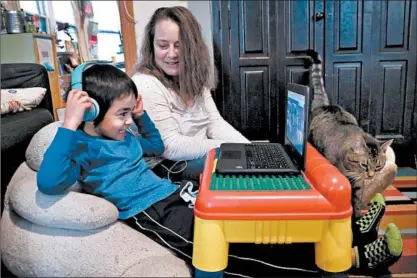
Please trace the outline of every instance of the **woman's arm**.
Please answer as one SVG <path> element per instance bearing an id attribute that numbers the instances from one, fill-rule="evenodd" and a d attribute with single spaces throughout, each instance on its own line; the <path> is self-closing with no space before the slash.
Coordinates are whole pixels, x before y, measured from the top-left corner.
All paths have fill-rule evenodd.
<path id="1" fill-rule="evenodd" d="M 207 134 L 208 138 L 220 140 L 227 142 L 236 143 L 250 143 L 250 141 L 246 138 L 232 126 L 227 122 L 224 119 L 220 114 L 213 99 L 210 91 L 207 88 L 204 92 L 204 99 L 205 105 L 209 115 L 209 120 L 210 122 L 208 128 Z"/>
<path id="2" fill-rule="evenodd" d="M 40 191 L 46 194 L 60 194 L 73 185 L 78 179 L 80 175 L 80 165 L 72 157 L 72 149 L 75 145 L 75 131 L 61 127 L 59 127 L 55 137 L 45 153 L 39 170 L 37 174 L 37 184 Z"/>
<path id="3" fill-rule="evenodd" d="M 210 150 L 219 146 L 223 142 L 222 140 L 204 139 L 197 138 L 186 136 L 180 133 L 180 129 L 176 121 L 172 115 L 169 106 L 168 101 L 164 95 L 163 90 L 168 90 L 161 84 L 157 83 L 149 77 L 144 78 L 142 77 L 134 76 L 132 78 L 142 96 L 145 109 L 159 131 L 165 146 L 164 158 L 176 161 L 181 160 L 190 160 L 200 158 L 207 154 Z"/>
<path id="4" fill-rule="evenodd" d="M 162 155 L 165 149 L 161 136 L 158 130 L 155 125 L 149 117 L 146 110 L 142 115 L 134 120 L 135 123 L 138 128 L 139 134 L 138 139 L 141 145 L 145 156 L 157 156 Z"/>

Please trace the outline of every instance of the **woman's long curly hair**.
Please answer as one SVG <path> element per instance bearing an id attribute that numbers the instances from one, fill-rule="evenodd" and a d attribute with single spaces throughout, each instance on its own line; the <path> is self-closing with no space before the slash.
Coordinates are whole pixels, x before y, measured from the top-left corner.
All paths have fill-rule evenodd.
<path id="1" fill-rule="evenodd" d="M 194 16 L 187 8 L 178 6 L 168 8 L 164 7 L 156 10 L 145 28 L 143 44 L 141 50 L 139 63 L 135 67 L 135 72 L 139 72 L 152 75 L 158 79 L 167 87 L 173 90 L 182 97 L 194 97 L 202 94 L 204 88 L 215 89 L 217 82 L 217 73 L 210 60 L 208 49 L 203 39 L 200 26 Z M 164 71 L 156 65 L 154 51 L 154 40 L 156 24 L 160 21 L 168 19 L 171 20 L 179 26 L 179 75 L 177 79 L 164 73 Z"/>

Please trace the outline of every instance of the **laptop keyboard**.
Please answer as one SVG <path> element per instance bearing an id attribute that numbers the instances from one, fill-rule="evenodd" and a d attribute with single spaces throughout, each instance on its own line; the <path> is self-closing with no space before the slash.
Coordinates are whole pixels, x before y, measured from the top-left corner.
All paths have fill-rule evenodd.
<path id="1" fill-rule="evenodd" d="M 246 161 L 248 169 L 276 169 L 289 168 L 288 164 L 285 160 L 283 155 L 280 149 L 277 145 L 265 144 L 246 144 L 245 147 Z"/>

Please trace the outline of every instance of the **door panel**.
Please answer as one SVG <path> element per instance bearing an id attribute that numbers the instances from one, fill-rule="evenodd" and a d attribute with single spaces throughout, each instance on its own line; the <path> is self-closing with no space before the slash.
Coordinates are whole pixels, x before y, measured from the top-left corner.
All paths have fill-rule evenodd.
<path id="1" fill-rule="evenodd" d="M 371 17 L 365 15 L 370 15 L 372 8 L 368 1 L 334 1 L 326 0 L 326 7 L 325 50 L 325 86 L 329 99 L 332 104 L 339 104 L 356 117 L 359 123 L 365 130 L 369 130 L 369 97 L 370 67 L 370 49 L 365 46 L 370 43 Z"/>
<path id="2" fill-rule="evenodd" d="M 303 65 L 287 65 L 286 68 L 286 73 L 285 77 L 286 83 L 287 83 L 308 84 L 309 80 L 309 72 L 308 68 L 307 71 Z"/>
<path id="3" fill-rule="evenodd" d="M 278 133 L 277 138 L 280 142 L 284 142 L 285 132 L 285 125 L 279 123 L 285 123 L 285 92 L 288 82 L 309 85 L 309 70 L 305 66 L 305 60 L 301 59 L 294 59 L 296 52 L 311 49 L 315 49 L 322 54 L 323 40 L 314 36 L 316 31 L 317 36 L 322 35 L 322 31 L 323 21 L 315 22 L 313 19 L 316 12 L 323 12 L 323 1 L 277 1 L 276 14 L 278 19 L 277 26 L 277 40 L 275 50 L 276 50 L 278 65 L 277 71 L 278 81 L 278 106 L 277 113 L 278 121 L 276 125 Z"/>
<path id="4" fill-rule="evenodd" d="M 345 62 L 341 63 L 333 63 L 333 74 L 335 75 L 333 79 L 333 88 L 335 89 L 335 93 L 333 95 L 335 103 L 342 104 L 345 109 L 350 112 L 356 115 L 360 115 L 360 105 L 362 81 L 362 62 Z"/>
<path id="5" fill-rule="evenodd" d="M 238 3 L 239 15 L 240 18 L 239 23 L 239 37 L 241 37 L 240 52 L 240 58 L 261 57 L 268 57 L 269 53 L 269 48 L 268 19 L 268 15 L 266 14 L 268 7 L 260 1 L 247 1 Z"/>
<path id="6" fill-rule="evenodd" d="M 377 113 L 377 122 L 381 123 L 377 130 L 377 134 L 400 134 L 403 127 L 403 121 L 401 121 L 401 115 L 404 110 L 406 71 L 407 66 L 406 61 L 391 61 L 389 62 L 381 62 L 378 74 L 382 79 L 378 89 L 379 95 L 383 97 L 376 98 L 376 107 L 382 108 L 381 113 Z"/>
<path id="7" fill-rule="evenodd" d="M 362 36 L 364 28 L 363 22 L 364 4 L 362 1 L 338 1 L 333 3 L 326 11 L 331 13 L 333 9 L 334 25 L 335 37 L 334 46 L 334 53 L 339 54 L 355 54 L 353 53 L 362 54 L 363 50 Z"/>
<path id="8" fill-rule="evenodd" d="M 375 4 L 375 11 L 380 13 L 379 24 L 376 25 L 380 31 L 380 48 L 382 52 L 401 52 L 410 50 L 408 42 L 409 38 L 410 24 L 409 19 L 411 15 L 411 1 L 389 1 L 385 0 Z"/>
<path id="9" fill-rule="evenodd" d="M 372 55 L 372 77 L 370 86 L 371 90 L 371 102 L 372 112 L 370 117 L 371 129 L 371 133 L 376 135 L 377 138 L 384 139 L 395 138 L 400 141 L 410 137 L 412 132 L 413 124 L 412 118 L 415 107 L 416 83 L 416 55 L 417 51 L 416 44 L 417 39 L 416 34 L 416 2 L 411 0 L 395 1 L 373 1 L 372 32 L 372 43 L 370 44 Z"/>
<path id="10" fill-rule="evenodd" d="M 287 54 L 293 53 L 295 51 L 302 51 L 308 49 L 311 45 L 312 41 L 312 37 L 313 27 L 311 19 L 312 15 L 312 9 L 314 5 L 314 1 L 283 1 L 279 9 L 278 14 L 281 10 L 285 11 L 285 15 L 287 15 L 285 19 L 288 27 L 288 35 L 284 37 L 287 44 Z"/>
<path id="11" fill-rule="evenodd" d="M 269 116 L 270 112 L 269 105 L 270 98 L 269 97 L 269 70 L 267 66 L 261 67 L 240 67 L 240 77 L 241 85 L 240 92 L 242 93 L 241 100 L 242 126 L 246 127 L 245 131 L 250 134 L 254 134 L 258 132 L 262 133 L 264 136 L 268 134 L 269 122 Z"/>
<path id="12" fill-rule="evenodd" d="M 275 11 L 274 7 L 275 3 L 266 1 L 229 1 L 230 13 L 230 31 L 231 81 L 230 94 L 232 101 L 225 114 L 232 125 L 242 132 L 251 140 L 265 139 L 271 137 L 271 132 L 275 132 L 275 127 L 271 127 L 271 122 L 276 122 L 273 116 L 276 112 L 276 104 L 275 100 L 276 96 L 276 73 L 275 52 L 269 48 L 274 45 L 275 37 L 275 25 L 270 24 L 273 15 L 269 13 Z"/>

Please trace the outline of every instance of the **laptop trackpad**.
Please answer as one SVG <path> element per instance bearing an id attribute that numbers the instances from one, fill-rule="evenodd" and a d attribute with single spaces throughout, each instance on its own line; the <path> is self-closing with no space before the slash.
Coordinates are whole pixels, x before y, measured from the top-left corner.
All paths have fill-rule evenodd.
<path id="1" fill-rule="evenodd" d="M 219 158 L 224 159 L 230 159 L 234 160 L 237 159 L 241 159 L 241 154 L 243 154 L 239 151 L 235 151 L 229 150 L 227 151 L 225 150 L 221 152 L 221 157 Z"/>

